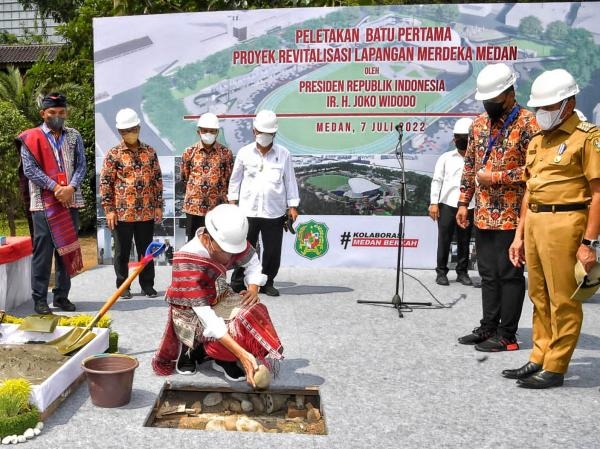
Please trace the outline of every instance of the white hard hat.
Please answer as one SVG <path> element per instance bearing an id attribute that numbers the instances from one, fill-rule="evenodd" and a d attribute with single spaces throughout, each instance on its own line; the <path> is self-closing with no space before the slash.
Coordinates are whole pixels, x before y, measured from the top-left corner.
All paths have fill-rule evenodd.
<path id="1" fill-rule="evenodd" d="M 579 88 L 574 78 L 570 73 L 563 69 L 557 69 L 546 71 L 537 77 L 532 84 L 530 98 L 527 104 L 530 107 L 541 107 L 555 104 L 578 93 Z"/>
<path id="2" fill-rule="evenodd" d="M 116 129 L 128 129 L 136 126 L 140 124 L 140 120 L 137 114 L 133 109 L 129 108 L 125 108 L 118 111 L 116 115 Z"/>
<path id="3" fill-rule="evenodd" d="M 221 204 L 216 207 L 207 213 L 205 217 L 205 225 L 206 229 L 212 238 L 217 242 L 221 249 L 231 254 L 238 254 L 244 251 L 247 245 L 248 220 L 239 207 L 231 204 Z"/>
<path id="4" fill-rule="evenodd" d="M 277 118 L 276 114 L 272 111 L 268 110 L 260 110 L 256 115 L 253 122 L 253 126 L 257 131 L 267 133 L 275 133 L 278 128 L 277 122 Z"/>
<path id="5" fill-rule="evenodd" d="M 453 134 L 467 134 L 469 133 L 469 129 L 472 123 L 473 123 L 473 118 L 463 117 L 456 121 L 456 122 L 453 129 Z"/>
<path id="6" fill-rule="evenodd" d="M 511 86 L 515 84 L 516 80 L 516 73 L 504 63 L 497 63 L 488 65 L 482 69 L 477 78 L 477 87 L 475 97 L 476 100 L 489 100 L 499 95 Z"/>
<path id="7" fill-rule="evenodd" d="M 217 116 L 212 113 L 208 112 L 201 115 L 197 123 L 197 128 L 216 129 L 220 128 L 219 124 L 219 120 Z"/>

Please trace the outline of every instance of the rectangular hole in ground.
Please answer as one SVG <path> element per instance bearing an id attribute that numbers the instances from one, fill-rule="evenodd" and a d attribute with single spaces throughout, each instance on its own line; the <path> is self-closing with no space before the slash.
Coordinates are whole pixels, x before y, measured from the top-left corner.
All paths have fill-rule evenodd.
<path id="1" fill-rule="evenodd" d="M 306 434 L 311 435 L 326 435 L 326 423 L 322 411 L 320 395 L 317 387 L 310 387 L 302 389 L 282 389 L 259 391 L 238 391 L 230 388 L 187 385 L 176 385 L 166 382 L 159 394 L 144 426 L 149 427 L 186 429 Z"/>

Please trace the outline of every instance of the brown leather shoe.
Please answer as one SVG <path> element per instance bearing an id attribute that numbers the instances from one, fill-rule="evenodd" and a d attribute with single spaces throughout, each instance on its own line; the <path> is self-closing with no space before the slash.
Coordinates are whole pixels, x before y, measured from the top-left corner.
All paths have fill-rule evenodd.
<path id="1" fill-rule="evenodd" d="M 542 365 L 532 362 L 528 362 L 521 367 L 517 369 L 509 369 L 503 370 L 501 374 L 506 378 L 513 379 L 522 379 L 527 377 L 535 373 L 536 373 L 542 369 Z"/>

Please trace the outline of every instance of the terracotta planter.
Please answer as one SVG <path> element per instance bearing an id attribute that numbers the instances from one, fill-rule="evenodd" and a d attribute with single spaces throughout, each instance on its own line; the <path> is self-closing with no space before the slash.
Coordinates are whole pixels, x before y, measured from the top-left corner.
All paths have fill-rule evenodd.
<path id="1" fill-rule="evenodd" d="M 130 402 L 134 372 L 139 364 L 138 360 L 133 357 L 122 354 L 110 354 L 106 353 L 92 356 L 85 359 L 82 363 L 82 367 L 86 374 L 91 399 L 93 404 L 97 406 L 110 408 L 123 406 Z"/>

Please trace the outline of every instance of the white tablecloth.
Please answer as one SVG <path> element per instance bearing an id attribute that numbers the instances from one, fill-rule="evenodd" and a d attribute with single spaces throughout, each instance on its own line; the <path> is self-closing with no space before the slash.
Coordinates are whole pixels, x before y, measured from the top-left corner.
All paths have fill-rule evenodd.
<path id="1" fill-rule="evenodd" d="M 31 254 L 12 262 L 4 264 L 0 264 L 0 309 L 11 311 L 27 301 L 31 301 Z"/>

